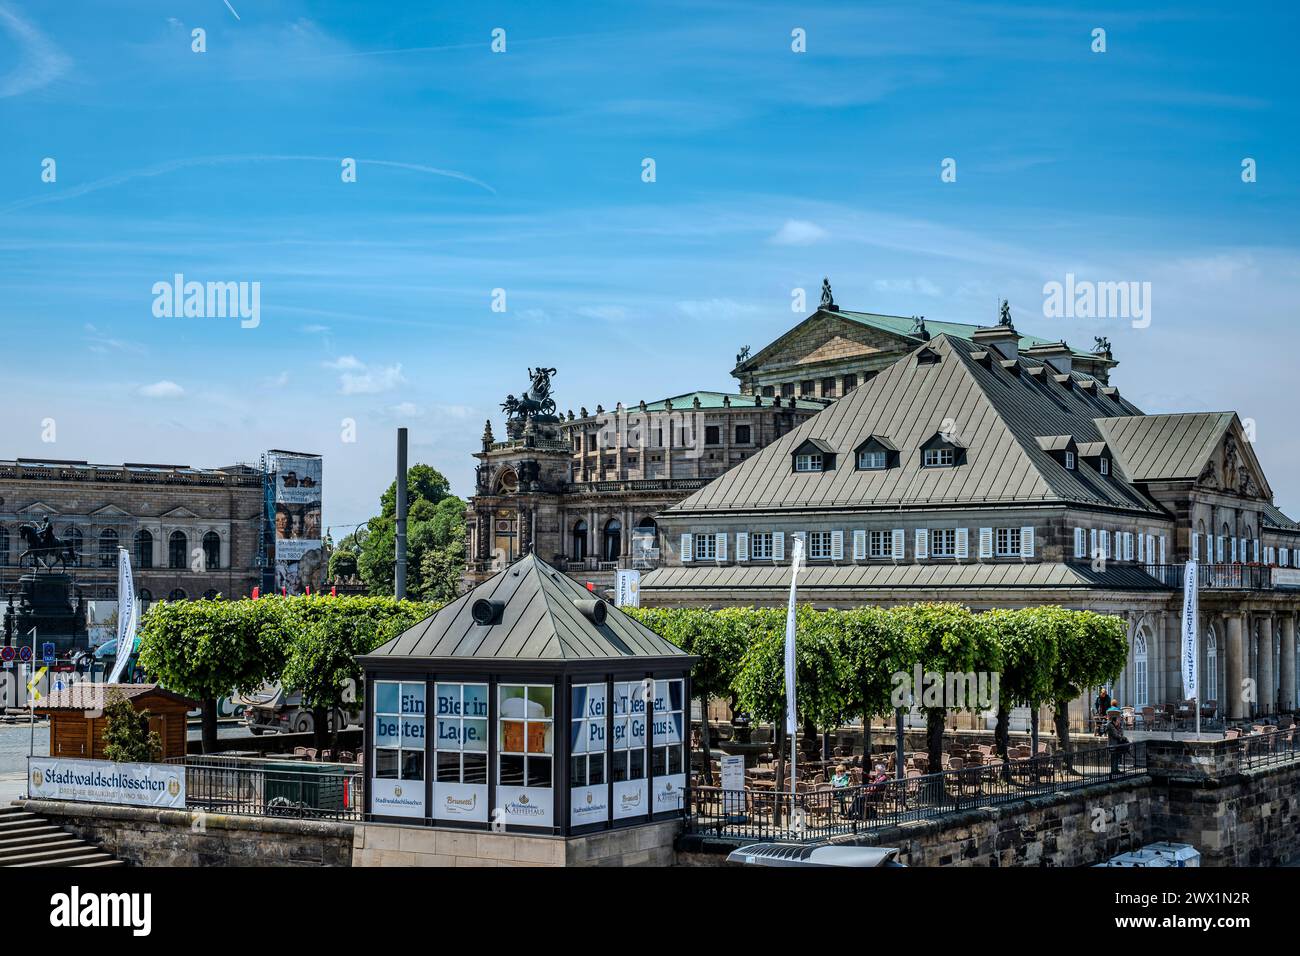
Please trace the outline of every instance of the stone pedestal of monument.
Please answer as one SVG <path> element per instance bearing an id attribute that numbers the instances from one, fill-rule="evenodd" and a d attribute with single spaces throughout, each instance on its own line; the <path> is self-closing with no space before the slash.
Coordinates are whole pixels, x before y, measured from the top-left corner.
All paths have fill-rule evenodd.
<path id="1" fill-rule="evenodd" d="M 21 577 L 18 582 L 17 630 L 21 641 L 35 626 L 37 642 L 53 642 L 60 657 L 72 651 L 88 649 L 89 644 L 86 624 L 85 603 L 78 594 L 74 596 L 73 577 L 65 572 L 48 572 L 36 570 Z"/>

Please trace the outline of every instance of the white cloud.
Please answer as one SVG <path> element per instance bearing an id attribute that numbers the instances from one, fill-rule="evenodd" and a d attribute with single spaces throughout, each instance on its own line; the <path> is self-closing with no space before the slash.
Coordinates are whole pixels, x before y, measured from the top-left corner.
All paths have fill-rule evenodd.
<path id="1" fill-rule="evenodd" d="M 389 411 L 393 416 L 403 418 L 416 418 L 421 417 L 424 413 L 423 409 L 411 402 L 403 402 L 389 407 Z"/>
<path id="2" fill-rule="evenodd" d="M 322 363 L 326 368 L 337 370 L 359 370 L 365 368 L 364 364 L 358 360 L 355 356 L 349 355 L 345 355 L 333 360 Z"/>
<path id="3" fill-rule="evenodd" d="M 779 245 L 794 246 L 811 245 L 829 238 L 829 232 L 811 221 L 788 219 L 781 227 L 769 240 L 772 244 Z"/>
<path id="4" fill-rule="evenodd" d="M 0 25 L 10 33 L 21 50 L 21 55 L 17 68 L 0 79 L 0 97 L 10 97 L 43 87 L 54 81 L 68 69 L 71 61 L 47 38 L 37 28 L 4 5 L 0 5 Z"/>
<path id="5" fill-rule="evenodd" d="M 914 279 L 910 278 L 898 279 L 879 279 L 873 281 L 873 287 L 878 291 L 884 292 L 914 294 L 936 297 L 943 294 L 941 289 L 929 280 L 922 277 Z"/>
<path id="6" fill-rule="evenodd" d="M 270 388 L 281 388 L 288 384 L 290 377 L 288 371 L 282 371 L 277 375 L 264 378 L 262 382 L 263 387 Z"/>
<path id="7" fill-rule="evenodd" d="M 330 331 L 330 327 L 325 325 L 317 324 L 309 324 L 301 327 L 301 331 L 306 334 L 325 334 Z"/>
<path id="8" fill-rule="evenodd" d="M 598 307 L 584 307 L 577 310 L 578 314 L 584 317 L 606 322 L 621 322 L 627 318 L 627 312 L 624 308 L 615 306 L 600 306 Z"/>
<path id="9" fill-rule="evenodd" d="M 401 364 L 370 369 L 360 372 L 344 372 L 341 376 L 341 393 L 345 395 L 376 394 L 395 388 L 406 381 L 401 371 Z"/>
<path id="10" fill-rule="evenodd" d="M 153 399 L 172 399 L 182 397 L 185 390 L 175 382 L 168 380 L 160 380 L 159 382 L 139 387 L 138 392 L 141 396 Z"/>

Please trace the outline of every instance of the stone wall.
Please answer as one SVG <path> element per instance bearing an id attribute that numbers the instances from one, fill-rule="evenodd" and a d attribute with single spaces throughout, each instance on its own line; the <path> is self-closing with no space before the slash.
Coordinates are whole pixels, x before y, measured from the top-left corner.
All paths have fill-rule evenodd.
<path id="1" fill-rule="evenodd" d="M 356 825 L 353 841 L 353 866 L 474 866 L 503 867 L 668 866 L 674 863 L 674 842 L 682 828 L 679 820 L 567 838 L 510 833 L 496 833 L 382 824 Z"/>
<path id="2" fill-rule="evenodd" d="M 97 845 L 132 866 L 351 866 L 353 861 L 353 825 L 344 823 L 269 818 L 56 801 L 26 800 L 23 807 Z"/>

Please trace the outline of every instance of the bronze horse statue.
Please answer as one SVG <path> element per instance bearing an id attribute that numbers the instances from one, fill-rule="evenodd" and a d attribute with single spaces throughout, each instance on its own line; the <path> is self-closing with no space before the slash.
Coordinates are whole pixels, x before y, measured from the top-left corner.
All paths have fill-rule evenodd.
<path id="1" fill-rule="evenodd" d="M 20 567 L 30 556 L 32 567 L 42 566 L 50 571 L 57 562 L 64 571 L 70 563 L 76 565 L 77 557 L 73 543 L 69 540 L 56 537 L 51 528 L 42 533 L 42 529 L 34 524 L 28 523 L 19 526 L 19 535 L 28 547 L 20 556 L 19 561 Z"/>

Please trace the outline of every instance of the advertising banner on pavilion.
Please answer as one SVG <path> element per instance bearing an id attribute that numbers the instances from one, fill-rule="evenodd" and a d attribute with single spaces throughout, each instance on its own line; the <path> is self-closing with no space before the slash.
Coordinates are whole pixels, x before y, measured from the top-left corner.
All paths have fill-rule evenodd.
<path id="1" fill-rule="evenodd" d="M 319 456 L 271 450 L 267 455 L 268 467 L 273 484 L 276 591 L 292 595 L 304 593 L 308 587 L 318 589 L 323 578 L 322 554 L 321 491 L 322 460 Z"/>
<path id="2" fill-rule="evenodd" d="M 1180 666 L 1183 682 L 1183 698 L 1190 700 L 1199 698 L 1197 647 L 1198 586 L 1197 563 L 1189 560 L 1185 565 L 1184 582 L 1184 600 L 1182 620 L 1181 662 Z"/>

